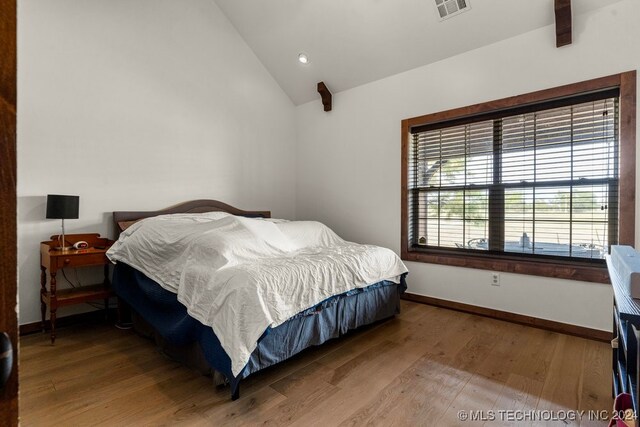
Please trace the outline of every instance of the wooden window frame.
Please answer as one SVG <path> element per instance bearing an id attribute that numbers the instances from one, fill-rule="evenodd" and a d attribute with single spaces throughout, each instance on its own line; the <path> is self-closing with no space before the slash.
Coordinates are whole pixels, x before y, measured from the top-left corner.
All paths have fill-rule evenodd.
<path id="1" fill-rule="evenodd" d="M 530 93 L 402 120 L 401 133 L 401 256 L 402 260 L 481 269 L 541 276 L 604 283 L 609 283 L 608 273 L 605 265 L 591 265 L 570 260 L 547 260 L 507 255 L 450 253 L 449 251 L 430 248 L 412 248 L 409 241 L 409 207 L 408 168 L 410 144 L 410 130 L 414 127 L 471 117 L 533 104 L 542 103 L 608 89 L 619 88 L 619 174 L 618 245 L 634 245 L 635 237 L 636 127 L 636 70 Z"/>

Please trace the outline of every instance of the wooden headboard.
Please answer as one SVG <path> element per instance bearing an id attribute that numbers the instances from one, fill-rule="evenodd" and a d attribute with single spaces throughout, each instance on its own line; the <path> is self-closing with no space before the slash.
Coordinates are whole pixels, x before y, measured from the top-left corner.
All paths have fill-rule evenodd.
<path id="1" fill-rule="evenodd" d="M 184 202 L 161 210 L 153 211 L 114 211 L 113 214 L 117 236 L 135 221 L 142 219 L 160 215 L 183 213 L 197 213 L 214 212 L 218 211 L 240 216 L 270 218 L 272 213 L 269 211 L 245 211 L 216 200 L 201 199 Z"/>

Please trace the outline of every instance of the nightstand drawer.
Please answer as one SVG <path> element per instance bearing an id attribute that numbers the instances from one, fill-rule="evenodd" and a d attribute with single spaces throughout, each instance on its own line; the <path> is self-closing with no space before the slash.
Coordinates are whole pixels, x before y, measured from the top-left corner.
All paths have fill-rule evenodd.
<path id="1" fill-rule="evenodd" d="M 103 265 L 108 262 L 108 261 L 104 253 L 96 253 L 92 254 L 88 253 L 81 253 L 83 254 L 56 257 L 57 265 L 57 269 L 68 267 L 88 266 L 93 265 Z"/>

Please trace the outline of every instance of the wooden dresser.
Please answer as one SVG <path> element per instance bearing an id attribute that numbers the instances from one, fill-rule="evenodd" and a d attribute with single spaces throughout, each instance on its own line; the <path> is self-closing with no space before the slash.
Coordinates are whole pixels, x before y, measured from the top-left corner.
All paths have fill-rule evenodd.
<path id="1" fill-rule="evenodd" d="M 611 260 L 607 256 L 607 264 L 614 294 L 613 327 L 614 344 L 617 340 L 617 345 L 613 345 L 612 369 L 613 375 L 613 391 L 614 397 L 620 393 L 631 393 L 635 413 L 638 414 L 639 404 L 638 395 L 639 369 L 640 317 L 640 300 L 633 299 L 624 288 L 618 275 L 612 266 Z"/>

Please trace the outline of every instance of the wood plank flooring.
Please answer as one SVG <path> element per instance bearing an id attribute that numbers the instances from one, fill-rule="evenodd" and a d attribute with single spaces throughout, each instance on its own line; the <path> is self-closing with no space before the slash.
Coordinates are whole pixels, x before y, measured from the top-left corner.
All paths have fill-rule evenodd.
<path id="1" fill-rule="evenodd" d="M 35 334 L 21 339 L 21 386 L 20 415 L 23 426 L 75 425 L 320 425 L 324 426 L 391 425 L 470 425 L 601 425 L 605 423 L 586 420 L 524 423 L 506 420 L 460 422 L 458 411 L 545 410 L 608 410 L 612 407 L 610 375 L 610 348 L 607 344 L 421 304 L 403 301 L 401 314 L 394 319 L 377 324 L 304 352 L 290 360 L 250 377 L 241 384 L 241 399 L 232 403 L 228 388 L 214 387 L 210 379 L 179 365 L 157 352 L 151 342 L 130 331 L 122 331 L 108 325 L 84 325 L 60 329 L 56 346 L 51 346 L 47 335 Z"/>

